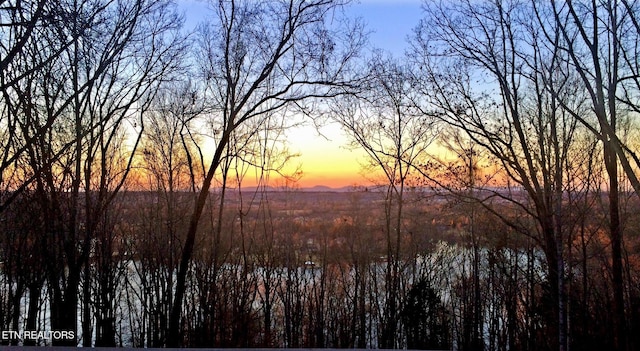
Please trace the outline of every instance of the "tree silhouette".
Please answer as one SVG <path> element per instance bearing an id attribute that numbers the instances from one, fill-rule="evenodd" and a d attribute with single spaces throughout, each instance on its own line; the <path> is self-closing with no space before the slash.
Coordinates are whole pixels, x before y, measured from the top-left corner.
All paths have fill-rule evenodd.
<path id="1" fill-rule="evenodd" d="M 401 314 L 402 321 L 407 335 L 407 349 L 420 349 L 424 350 L 433 349 L 450 349 L 449 322 L 446 311 L 441 302 L 439 294 L 431 287 L 426 279 L 421 279 L 413 285 L 409 291 L 404 305 Z"/>

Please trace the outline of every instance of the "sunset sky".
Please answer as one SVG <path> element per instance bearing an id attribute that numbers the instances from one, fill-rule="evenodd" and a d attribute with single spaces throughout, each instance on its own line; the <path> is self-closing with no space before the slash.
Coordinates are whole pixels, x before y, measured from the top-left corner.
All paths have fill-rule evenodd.
<path id="1" fill-rule="evenodd" d="M 363 176 L 362 165 L 367 162 L 367 156 L 361 151 L 348 148 L 348 138 L 337 124 L 330 124 L 322 127 L 319 134 L 313 125 L 298 127 L 286 132 L 289 151 L 301 155 L 290 162 L 290 172 L 300 167 L 303 175 L 297 185 L 301 187 L 310 187 L 318 185 L 330 186 L 335 188 L 356 185 L 370 185 L 370 180 Z M 350 6 L 347 12 L 355 17 L 361 17 L 371 32 L 370 41 L 373 46 L 389 52 L 396 56 L 401 56 L 407 47 L 407 38 L 422 16 L 421 0 L 362 0 Z M 207 6 L 205 2 L 194 0 L 180 1 L 185 13 L 188 26 L 193 26 L 202 20 L 207 11 Z M 245 181 L 251 183 L 249 179 Z"/>

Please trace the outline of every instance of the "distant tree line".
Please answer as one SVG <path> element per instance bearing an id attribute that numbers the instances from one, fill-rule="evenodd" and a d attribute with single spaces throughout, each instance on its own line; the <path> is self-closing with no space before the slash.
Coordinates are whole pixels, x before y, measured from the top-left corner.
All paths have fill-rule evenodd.
<path id="1" fill-rule="evenodd" d="M 640 347 L 640 294 L 638 245 L 640 192 L 637 117 L 640 110 L 640 4 L 633 1 L 492 1 L 424 2 L 424 19 L 415 27 L 407 54 L 399 59 L 368 46 L 364 24 L 343 12 L 349 0 L 223 0 L 211 2 L 211 16 L 191 33 L 186 33 L 177 5 L 167 0 L 61 0 L 4 0 L 0 4 L 0 330 L 73 330 L 73 338 L 52 341 L 59 345 L 165 347 L 314 347 L 497 350 L 632 350 Z M 381 192 L 353 192 L 347 207 L 322 209 L 328 214 L 304 215 L 321 204 L 304 203 L 289 186 L 277 195 L 266 190 L 273 175 L 297 178 L 282 171 L 290 157 L 283 132 L 300 121 L 300 115 L 318 125 L 330 119 L 339 122 L 368 157 Z M 238 190 L 249 177 L 259 180 L 257 190 Z M 37 340 L 0 340 L 4 343 L 42 344 Z"/>

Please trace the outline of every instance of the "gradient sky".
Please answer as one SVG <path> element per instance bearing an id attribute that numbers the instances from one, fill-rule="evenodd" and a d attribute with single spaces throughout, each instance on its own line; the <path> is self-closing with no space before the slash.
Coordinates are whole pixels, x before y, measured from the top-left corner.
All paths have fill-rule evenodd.
<path id="1" fill-rule="evenodd" d="M 367 156 L 361 151 L 348 148 L 348 138 L 337 124 L 329 124 L 320 129 L 320 133 L 312 126 L 304 126 L 286 131 L 288 150 L 301 155 L 291 161 L 289 170 L 293 171 L 299 166 L 303 174 L 297 185 L 301 187 L 311 187 L 317 185 L 336 187 L 359 185 L 367 185 L 371 183 L 363 174 L 361 166 L 367 162 Z M 407 47 L 407 38 L 422 16 L 421 0 L 362 0 L 350 6 L 347 11 L 348 15 L 362 18 L 370 32 L 370 41 L 373 46 L 389 52 L 396 56 L 401 56 Z M 186 16 L 187 26 L 193 26 L 202 20 L 207 12 L 206 2 L 195 0 L 184 0 L 178 1 Z M 245 182 L 252 183 L 247 178 Z M 279 181 L 274 178 L 275 184 Z"/>
<path id="2" fill-rule="evenodd" d="M 355 185 L 367 185 L 371 182 L 363 174 L 362 165 L 367 163 L 367 157 L 364 152 L 347 148 L 348 140 L 346 134 L 340 130 L 340 126 L 334 124 L 325 127 L 320 132 L 330 140 L 320 137 L 313 127 L 303 127 L 289 133 L 290 150 L 299 152 L 303 175 L 299 185 L 303 187 L 318 185 L 324 185 L 332 187 L 339 187 Z M 417 0 L 363 0 L 348 9 L 348 13 L 363 19 L 371 33 L 370 40 L 373 46 L 390 52 L 395 56 L 401 56 L 407 47 L 407 38 L 422 16 L 421 1 Z"/>

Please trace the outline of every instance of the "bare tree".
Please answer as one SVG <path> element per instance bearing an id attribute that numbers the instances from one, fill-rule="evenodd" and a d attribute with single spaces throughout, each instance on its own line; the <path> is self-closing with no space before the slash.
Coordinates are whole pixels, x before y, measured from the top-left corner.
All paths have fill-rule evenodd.
<path id="1" fill-rule="evenodd" d="M 26 163 L 20 171 L 23 178 L 5 204 L 26 189 L 34 189 L 46 234 L 39 238 L 43 258 L 48 260 L 47 275 L 51 304 L 51 325 L 53 329 L 77 331 L 78 284 L 84 279 L 83 337 L 85 345 L 91 345 L 91 320 L 89 304 L 91 297 L 89 259 L 92 243 L 98 238 L 96 234 L 107 210 L 124 184 L 131 167 L 144 122 L 139 118 L 148 107 L 158 86 L 176 66 L 179 49 L 175 44 L 179 37 L 170 33 L 179 23 L 166 2 L 152 1 L 131 2 L 82 2 L 60 3 L 61 13 L 74 14 L 56 20 L 62 31 L 39 39 L 39 46 L 49 41 L 53 43 L 67 35 L 78 37 L 58 54 L 55 60 L 39 59 L 57 48 L 58 43 L 48 48 L 34 47 L 28 53 L 44 64 L 22 76 L 12 87 L 17 102 L 10 111 L 16 119 L 15 125 L 23 143 L 13 148 L 6 162 L 20 161 Z M 54 342 L 77 345 L 75 340 L 54 340 Z"/>
<path id="2" fill-rule="evenodd" d="M 517 187 L 504 190 L 478 192 L 475 196 L 485 208 L 497 215 L 516 230 L 530 236 L 530 226 L 495 210 L 491 205 L 495 201 L 508 201 L 535 220 L 539 234 L 533 238 L 544 250 L 548 266 L 548 293 L 554 307 L 547 319 L 553 338 L 549 347 L 564 350 L 567 346 L 565 273 L 563 245 L 567 230 L 563 200 L 566 183 L 565 165 L 572 161 L 572 152 L 582 152 L 571 147 L 577 127 L 571 111 L 583 110 L 582 95 L 574 75 L 571 75 L 564 60 L 566 56 L 557 44 L 563 40 L 559 32 L 550 32 L 547 37 L 541 36 L 539 24 L 527 17 L 534 7 L 518 2 L 486 2 L 477 3 L 441 4 L 425 7 L 427 19 L 418 27 L 415 42 L 416 62 L 422 73 L 425 95 L 429 101 L 425 112 L 436 116 L 450 125 L 463 131 L 472 143 L 489 152 L 503 170 L 506 183 L 515 182 Z"/>
<path id="3" fill-rule="evenodd" d="M 200 218 L 214 178 L 220 167 L 235 130 L 252 120 L 259 120 L 268 113 L 282 110 L 285 106 L 295 106 L 301 113 L 311 113 L 311 100 L 344 94 L 353 85 L 351 74 L 352 62 L 364 42 L 361 29 L 331 22 L 339 20 L 339 12 L 346 1 L 278 1 L 262 2 L 229 0 L 218 2 L 215 7 L 215 20 L 202 27 L 200 61 L 203 67 L 203 77 L 207 83 L 207 98 L 214 109 L 210 114 L 215 148 L 209 162 L 186 234 L 178 271 L 175 296 L 171 314 L 169 330 L 171 334 L 168 345 L 174 347 L 180 344 L 180 319 L 188 272 Z"/>
<path id="4" fill-rule="evenodd" d="M 55 67 L 58 83 L 70 77 L 71 60 L 68 54 L 82 46 L 95 35 L 95 26 L 107 16 L 108 7 L 101 3 L 63 1 L 54 5 L 44 1 L 7 1 L 2 8 L 3 14 L 10 20 L 2 25 L 3 37 L 7 39 L 1 48 L 7 55 L 2 57 L 1 83 L 2 90 L 2 115 L 3 151 L 0 166 L 0 183 L 7 191 L 0 204 L 0 210 L 5 208 L 39 177 L 40 169 L 35 169 L 34 173 L 24 172 L 24 159 L 28 157 L 29 149 L 54 129 L 58 119 L 65 118 L 70 108 L 101 76 L 122 49 L 123 43 L 130 39 L 125 30 L 106 42 L 105 51 L 101 53 L 100 62 L 91 70 L 84 72 L 83 80 L 68 90 L 55 89 L 52 77 L 52 68 Z M 73 146 L 74 141 L 69 141 L 67 145 L 49 156 L 52 164 Z M 49 108 L 48 114 L 35 118 L 35 111 Z M 52 85 L 45 91 L 41 80 L 48 80 Z M 45 101 L 45 97 L 49 99 L 48 107 Z"/>
<path id="5" fill-rule="evenodd" d="M 370 169 L 374 172 L 380 172 L 384 180 L 382 185 L 386 188 L 384 233 L 386 241 L 387 268 L 385 286 L 385 304 L 380 334 L 380 346 L 384 348 L 398 348 L 397 331 L 400 320 L 398 312 L 402 297 L 401 291 L 402 259 L 402 241 L 407 231 L 404 214 L 405 196 L 411 181 L 412 166 L 426 157 L 426 150 L 434 138 L 435 132 L 431 118 L 421 112 L 415 105 L 415 94 L 408 68 L 388 59 L 377 57 L 370 64 L 371 83 L 366 92 L 362 93 L 358 98 L 347 99 L 346 103 L 337 105 L 334 114 L 338 120 L 348 132 L 356 145 L 363 148 L 370 158 Z"/>
<path id="6" fill-rule="evenodd" d="M 601 140 L 603 146 L 604 162 L 608 177 L 609 213 L 609 229 L 612 245 L 612 264 L 613 272 L 615 323 L 615 347 L 619 350 L 629 349 L 628 334 L 625 315 L 622 248 L 624 243 L 620 207 L 619 165 L 638 196 L 640 196 L 640 181 L 637 174 L 637 168 L 640 164 L 637 151 L 630 148 L 622 133 L 621 125 L 629 112 L 635 117 L 638 111 L 639 74 L 637 56 L 637 44 L 640 37 L 638 22 L 640 11 L 638 4 L 626 1 L 618 2 L 613 1 L 578 4 L 569 1 L 563 4 L 552 2 L 553 24 L 562 35 L 564 40 L 561 49 L 566 52 L 566 59 L 572 69 L 577 73 L 588 94 L 595 121 L 585 119 L 580 113 L 572 111 L 575 117 Z"/>

